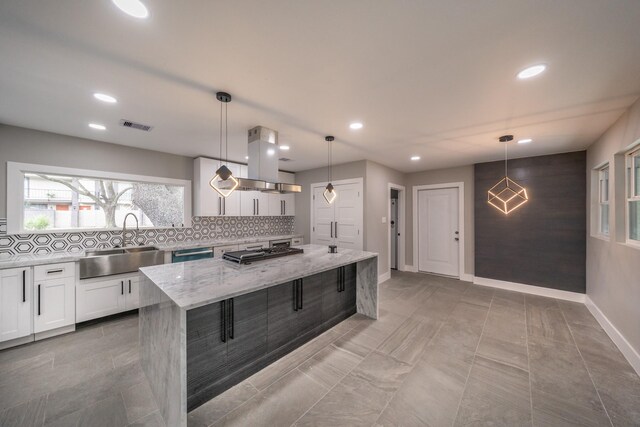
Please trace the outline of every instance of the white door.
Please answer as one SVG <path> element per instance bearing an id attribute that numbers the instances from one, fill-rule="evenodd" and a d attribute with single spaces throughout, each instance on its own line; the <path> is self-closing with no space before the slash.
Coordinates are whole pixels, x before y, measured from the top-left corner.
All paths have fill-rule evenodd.
<path id="1" fill-rule="evenodd" d="M 397 269 L 397 262 L 398 228 L 398 199 L 391 199 L 391 214 L 389 226 L 390 228 L 390 232 L 391 262 L 390 267 L 393 269 Z"/>
<path id="2" fill-rule="evenodd" d="M 34 283 L 34 332 L 36 333 L 74 324 L 75 322 L 75 285 L 73 276 L 68 278 L 53 279 Z"/>
<path id="3" fill-rule="evenodd" d="M 459 272 L 458 195 L 458 188 L 444 188 L 446 189 L 423 190 L 418 191 L 418 228 L 417 232 L 418 240 L 418 249 L 419 271 L 428 272 L 452 276 L 459 276 Z"/>
<path id="4" fill-rule="evenodd" d="M 0 271 L 0 341 L 5 341 L 31 335 L 31 306 L 32 302 L 31 297 L 30 269 L 9 269 Z"/>
<path id="5" fill-rule="evenodd" d="M 355 183 L 349 184 L 339 184 L 335 185 L 337 197 L 333 204 L 335 205 L 334 234 L 336 245 L 343 248 L 362 250 L 363 246 L 362 226 L 363 208 L 362 197 L 359 184 Z"/>
<path id="6" fill-rule="evenodd" d="M 313 209 L 312 244 L 321 244 L 328 245 L 333 244 L 333 223 L 334 221 L 335 205 L 327 203 L 323 196 L 324 187 L 313 187 Z"/>

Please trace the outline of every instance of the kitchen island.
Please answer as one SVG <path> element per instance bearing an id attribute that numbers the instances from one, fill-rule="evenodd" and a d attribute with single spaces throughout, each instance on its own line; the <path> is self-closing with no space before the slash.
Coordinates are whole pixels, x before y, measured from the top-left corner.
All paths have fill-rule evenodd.
<path id="1" fill-rule="evenodd" d="M 375 319 L 378 315 L 377 254 L 340 248 L 337 254 L 329 254 L 326 246 L 306 245 L 301 247 L 305 253 L 246 264 L 237 264 L 223 259 L 212 259 L 142 268 L 140 278 L 140 328 L 141 362 L 166 424 L 173 426 L 187 426 L 187 413 L 357 312 Z"/>

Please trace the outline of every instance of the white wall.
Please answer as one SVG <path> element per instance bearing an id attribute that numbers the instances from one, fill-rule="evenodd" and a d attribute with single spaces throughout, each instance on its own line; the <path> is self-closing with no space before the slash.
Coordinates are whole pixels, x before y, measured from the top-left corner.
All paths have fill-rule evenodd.
<path id="1" fill-rule="evenodd" d="M 611 237 L 609 241 L 587 235 L 587 295 L 627 340 L 636 352 L 640 353 L 640 249 L 630 247 L 623 244 L 624 231 L 624 172 L 620 160 L 619 156 L 615 156 L 640 138 L 640 101 L 637 101 L 600 139 L 587 149 L 587 195 L 588 219 L 587 224 L 591 224 L 591 201 L 592 187 L 591 172 L 593 168 L 607 161 L 610 165 L 610 222 Z"/>

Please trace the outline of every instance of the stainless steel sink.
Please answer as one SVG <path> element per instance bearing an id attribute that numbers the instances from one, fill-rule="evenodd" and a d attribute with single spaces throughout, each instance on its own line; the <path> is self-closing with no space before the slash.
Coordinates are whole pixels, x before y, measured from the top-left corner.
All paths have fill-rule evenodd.
<path id="1" fill-rule="evenodd" d="M 164 251 L 152 246 L 141 247 L 114 248 L 85 251 L 85 257 L 79 260 L 80 272 L 80 279 L 85 279 L 127 273 L 135 272 L 141 267 L 164 264 Z"/>

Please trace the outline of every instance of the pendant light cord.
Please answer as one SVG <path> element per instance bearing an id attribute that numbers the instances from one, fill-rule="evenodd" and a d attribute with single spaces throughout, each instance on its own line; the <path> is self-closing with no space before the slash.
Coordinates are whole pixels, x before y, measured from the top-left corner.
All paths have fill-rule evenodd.
<path id="1" fill-rule="evenodd" d="M 228 103 L 225 103 L 225 164 L 228 164 Z"/>
<path id="2" fill-rule="evenodd" d="M 328 182 L 331 183 L 331 173 L 332 165 L 331 160 L 332 162 L 331 149 L 331 141 L 328 141 Z"/>
<path id="3" fill-rule="evenodd" d="M 219 168 L 222 164 L 222 144 L 223 136 L 222 138 L 223 132 L 223 125 L 222 121 L 223 117 L 223 106 L 221 102 L 220 104 L 220 117 L 219 124 L 220 122 L 219 133 Z"/>
<path id="4" fill-rule="evenodd" d="M 507 150 L 508 145 L 508 141 L 505 141 L 505 177 L 509 176 L 508 175 L 507 171 L 508 159 L 508 148 Z"/>

